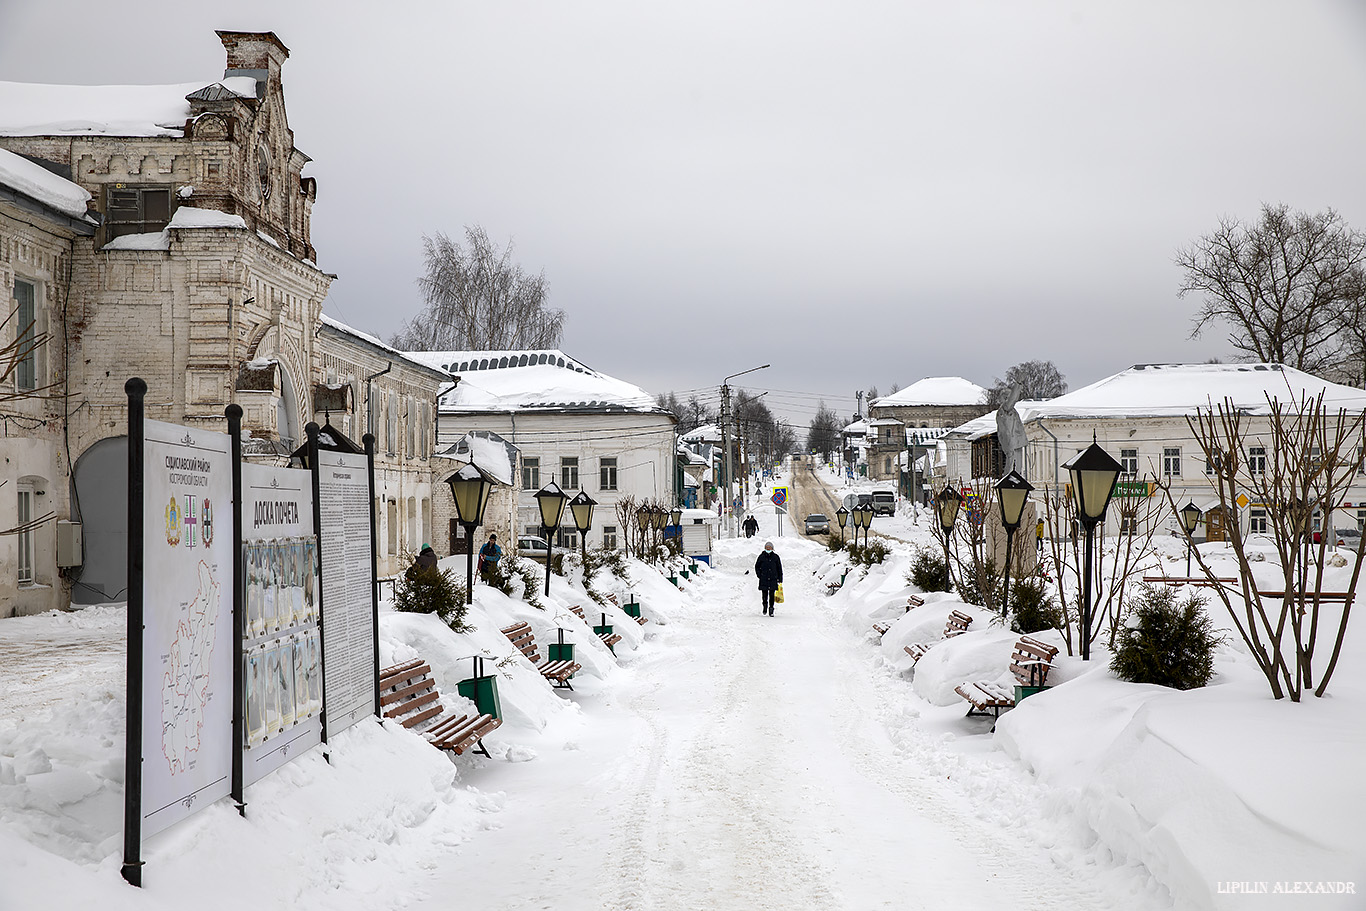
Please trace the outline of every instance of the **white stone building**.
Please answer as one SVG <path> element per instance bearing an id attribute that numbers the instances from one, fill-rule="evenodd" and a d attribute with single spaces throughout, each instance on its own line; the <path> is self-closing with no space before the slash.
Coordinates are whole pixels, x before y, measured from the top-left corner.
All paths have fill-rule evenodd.
<path id="1" fill-rule="evenodd" d="M 518 533 L 540 535 L 540 516 L 534 494 L 553 479 L 570 497 L 582 489 L 598 503 L 588 546 L 618 546 L 625 540 L 614 507 L 623 497 L 677 502 L 675 418 L 638 387 L 595 371 L 557 350 L 473 352 L 411 352 L 410 357 L 460 379 L 455 388 L 441 397 L 437 444 L 442 450 L 470 431 L 492 431 L 519 452 Z M 578 547 L 578 537 L 566 508 L 555 547 Z M 436 494 L 449 500 L 449 489 Z"/>
<path id="2" fill-rule="evenodd" d="M 1185 418 L 1227 400 L 1241 412 L 1250 442 L 1243 461 L 1254 471 L 1267 459 L 1268 396 L 1289 404 L 1322 393 L 1327 409 L 1366 412 L 1366 391 L 1335 384 L 1279 364 L 1139 365 L 1052 400 L 1018 404 L 1028 440 L 1025 453 L 1027 479 L 1037 487 L 1067 485 L 1065 462 L 1095 440 L 1125 466 L 1126 494 L 1156 496 L 1150 488 L 1140 491 L 1143 477 L 1169 483 L 1178 506 L 1190 501 L 1208 512 L 1219 500 L 1209 478 L 1204 456 Z M 1354 454 L 1357 466 L 1356 483 L 1328 517 L 1315 516 L 1316 525 L 1328 522 L 1331 527 L 1366 526 L 1366 463 L 1359 447 Z M 1240 494 L 1235 516 L 1222 517 L 1214 510 L 1215 521 L 1237 521 L 1244 532 L 1265 530 L 1267 505 Z M 1157 511 L 1162 527 L 1176 528 L 1170 509 Z M 1223 532 L 1214 525 L 1201 531 L 1216 540 Z"/>
<path id="3" fill-rule="evenodd" d="M 448 376 L 371 336 L 324 315 L 320 319 L 317 335 L 317 355 L 312 392 L 313 418 L 320 426 L 328 422 L 357 444 L 367 432 L 375 436 L 375 508 L 377 543 L 377 569 L 380 577 L 392 576 L 406 569 L 423 543 L 433 543 L 433 533 L 441 528 L 434 524 L 434 474 L 451 467 L 433 456 L 437 394 L 453 385 Z"/>
<path id="4" fill-rule="evenodd" d="M 921 449 L 936 436 L 925 433 L 913 436 L 912 431 L 942 430 L 964 423 L 987 412 L 985 401 L 987 390 L 961 377 L 927 377 L 893 394 L 881 397 L 870 403 L 866 455 L 869 479 L 900 481 L 908 463 L 909 448 Z"/>

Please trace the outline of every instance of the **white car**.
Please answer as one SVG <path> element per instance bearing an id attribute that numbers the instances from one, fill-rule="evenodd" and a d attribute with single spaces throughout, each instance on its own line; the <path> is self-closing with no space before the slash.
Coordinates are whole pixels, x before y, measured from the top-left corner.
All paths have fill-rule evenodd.
<path id="1" fill-rule="evenodd" d="M 520 556 L 544 562 L 549 551 L 549 545 L 543 538 L 535 536 L 520 536 L 517 540 L 517 551 Z"/>

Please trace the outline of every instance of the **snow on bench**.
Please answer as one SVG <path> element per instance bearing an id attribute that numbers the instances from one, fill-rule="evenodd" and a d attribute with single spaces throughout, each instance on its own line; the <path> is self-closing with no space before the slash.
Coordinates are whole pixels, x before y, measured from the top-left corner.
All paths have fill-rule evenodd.
<path id="1" fill-rule="evenodd" d="M 873 625 L 873 630 L 876 635 L 880 637 L 885 635 L 895 621 L 878 623 Z M 923 606 L 924 600 L 914 594 L 907 598 L 907 605 L 904 611 L 908 612 L 914 608 L 919 606 Z"/>
<path id="2" fill-rule="evenodd" d="M 949 616 L 943 635 L 943 639 L 949 639 L 966 632 L 973 619 L 970 615 L 965 614 L 958 610 L 953 610 Z M 904 651 L 913 658 L 913 664 L 918 662 L 930 648 L 942 640 L 927 643 L 918 643 L 904 647 Z"/>
<path id="3" fill-rule="evenodd" d="M 1033 687 L 1046 687 L 1047 677 L 1059 649 L 1026 635 L 1017 642 L 1011 657 L 1010 670 L 1020 686 Z M 970 704 L 968 715 L 989 715 L 998 720 L 1001 709 L 1011 709 L 1016 703 L 1013 688 L 993 681 L 966 682 L 954 690 Z"/>
<path id="4" fill-rule="evenodd" d="M 533 633 L 528 623 L 524 622 L 500 630 L 536 667 L 543 677 L 552 683 L 555 687 L 573 689 L 572 685 L 568 682 L 573 673 L 581 669 L 581 665 L 572 661 L 564 660 L 541 660 L 537 648 Z"/>
<path id="5" fill-rule="evenodd" d="M 460 755 L 473 745 L 473 752 L 490 756 L 482 741 L 484 736 L 501 725 L 501 720 L 489 714 L 446 716 L 428 664 L 420 659 L 416 659 L 380 671 L 381 707 L 383 717 L 396 720 L 406 729 L 415 730 L 435 747 Z"/>

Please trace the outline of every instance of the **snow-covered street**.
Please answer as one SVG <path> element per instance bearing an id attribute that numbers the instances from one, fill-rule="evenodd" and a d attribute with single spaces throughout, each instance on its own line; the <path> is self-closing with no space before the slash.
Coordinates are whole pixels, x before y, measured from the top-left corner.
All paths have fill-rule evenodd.
<path id="1" fill-rule="evenodd" d="M 1124 908 L 1168 908 L 1169 902 L 1142 872 L 1096 868 L 1093 859 L 1042 845 L 1029 803 L 1041 794 L 1015 769 L 982 756 L 965 766 L 935 735 L 906 731 L 901 689 L 874 666 L 871 651 L 830 617 L 810 566 L 824 554 L 817 544 L 791 536 L 777 541 L 786 564 L 786 599 L 773 618 L 761 617 L 753 573 L 745 575 L 764 539 L 724 541 L 722 568 L 704 577 L 687 618 L 668 627 L 612 693 L 575 695 L 591 719 L 588 735 L 569 735 L 563 749 L 527 764 L 493 764 L 478 772 L 479 787 L 507 791 L 499 825 L 442 863 L 428 908 L 446 907 L 444 896 L 459 894 L 473 906 L 495 908 L 621 909 Z"/>

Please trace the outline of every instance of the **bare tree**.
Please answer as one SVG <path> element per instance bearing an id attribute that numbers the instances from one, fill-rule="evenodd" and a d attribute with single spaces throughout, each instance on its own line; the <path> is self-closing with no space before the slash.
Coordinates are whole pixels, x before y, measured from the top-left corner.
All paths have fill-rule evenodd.
<path id="1" fill-rule="evenodd" d="M 32 365 L 37 354 L 51 339 L 48 333 L 36 331 L 36 324 L 32 320 L 21 326 L 18 308 L 11 310 L 0 324 L 0 339 L 11 338 L 8 342 L 0 344 L 0 417 L 32 418 L 31 414 L 10 411 L 6 406 L 22 400 L 46 399 L 57 395 L 58 383 L 52 383 L 41 386 L 31 385 Z M 0 529 L 0 536 L 26 535 L 52 520 L 56 513 L 50 512 L 7 529 Z"/>
<path id="2" fill-rule="evenodd" d="M 427 274 L 417 280 L 426 308 L 391 339 L 392 346 L 404 350 L 468 350 L 542 349 L 559 347 L 565 320 L 564 311 L 546 308 L 548 286 L 543 272 L 532 276 L 512 260 L 513 243 L 500 250 L 479 226 L 465 227 L 465 246 L 440 233 L 423 239 Z"/>
<path id="3" fill-rule="evenodd" d="M 1366 263 L 1366 235 L 1350 228 L 1332 208 L 1320 213 L 1291 212 L 1286 205 L 1262 205 L 1260 220 L 1250 225 L 1226 217 L 1213 232 L 1177 252 L 1176 263 L 1184 273 L 1179 295 L 1200 294 L 1203 302 L 1193 321 L 1192 339 L 1214 323 L 1229 326 L 1228 342 L 1246 359 L 1279 363 L 1313 373 L 1328 374 L 1341 367 L 1345 358 L 1343 329 L 1350 321 L 1347 311 L 1360 286 L 1360 275 Z"/>
<path id="4" fill-rule="evenodd" d="M 806 450 L 818 452 L 826 457 L 838 448 L 841 425 L 838 416 L 821 400 L 818 404 L 817 411 L 809 427 L 806 442 Z"/>
<path id="5" fill-rule="evenodd" d="M 1358 547 L 1345 600 L 1325 596 L 1323 585 L 1329 534 L 1314 542 L 1310 518 L 1317 513 L 1326 523 L 1351 486 L 1359 464 L 1366 414 L 1326 410 L 1322 395 L 1289 404 L 1267 396 L 1270 412 L 1265 431 L 1250 430 L 1251 418 L 1228 401 L 1198 412 L 1188 422 L 1211 467 L 1222 509 L 1231 514 L 1240 492 L 1265 506 L 1266 532 L 1273 541 L 1279 562 L 1278 592 L 1258 583 L 1252 570 L 1252 551 L 1238 522 L 1229 523 L 1230 545 L 1239 566 L 1239 589 L 1224 588 L 1198 549 L 1194 554 L 1266 680 L 1274 698 L 1298 702 L 1307 691 L 1323 697 L 1340 656 L 1366 549 Z M 1333 638 L 1332 654 L 1320 674 L 1314 663 L 1322 624 Z M 1180 507 L 1168 497 L 1173 512 Z"/>
<path id="6" fill-rule="evenodd" d="M 1065 378 L 1052 361 L 1033 360 L 1017 364 L 1008 369 L 1004 378 L 996 378 L 987 393 L 986 404 L 993 409 L 999 408 L 1006 398 L 1006 394 L 1012 386 L 1018 387 L 1021 399 L 1041 400 L 1054 398 L 1065 393 L 1068 388 Z"/>

